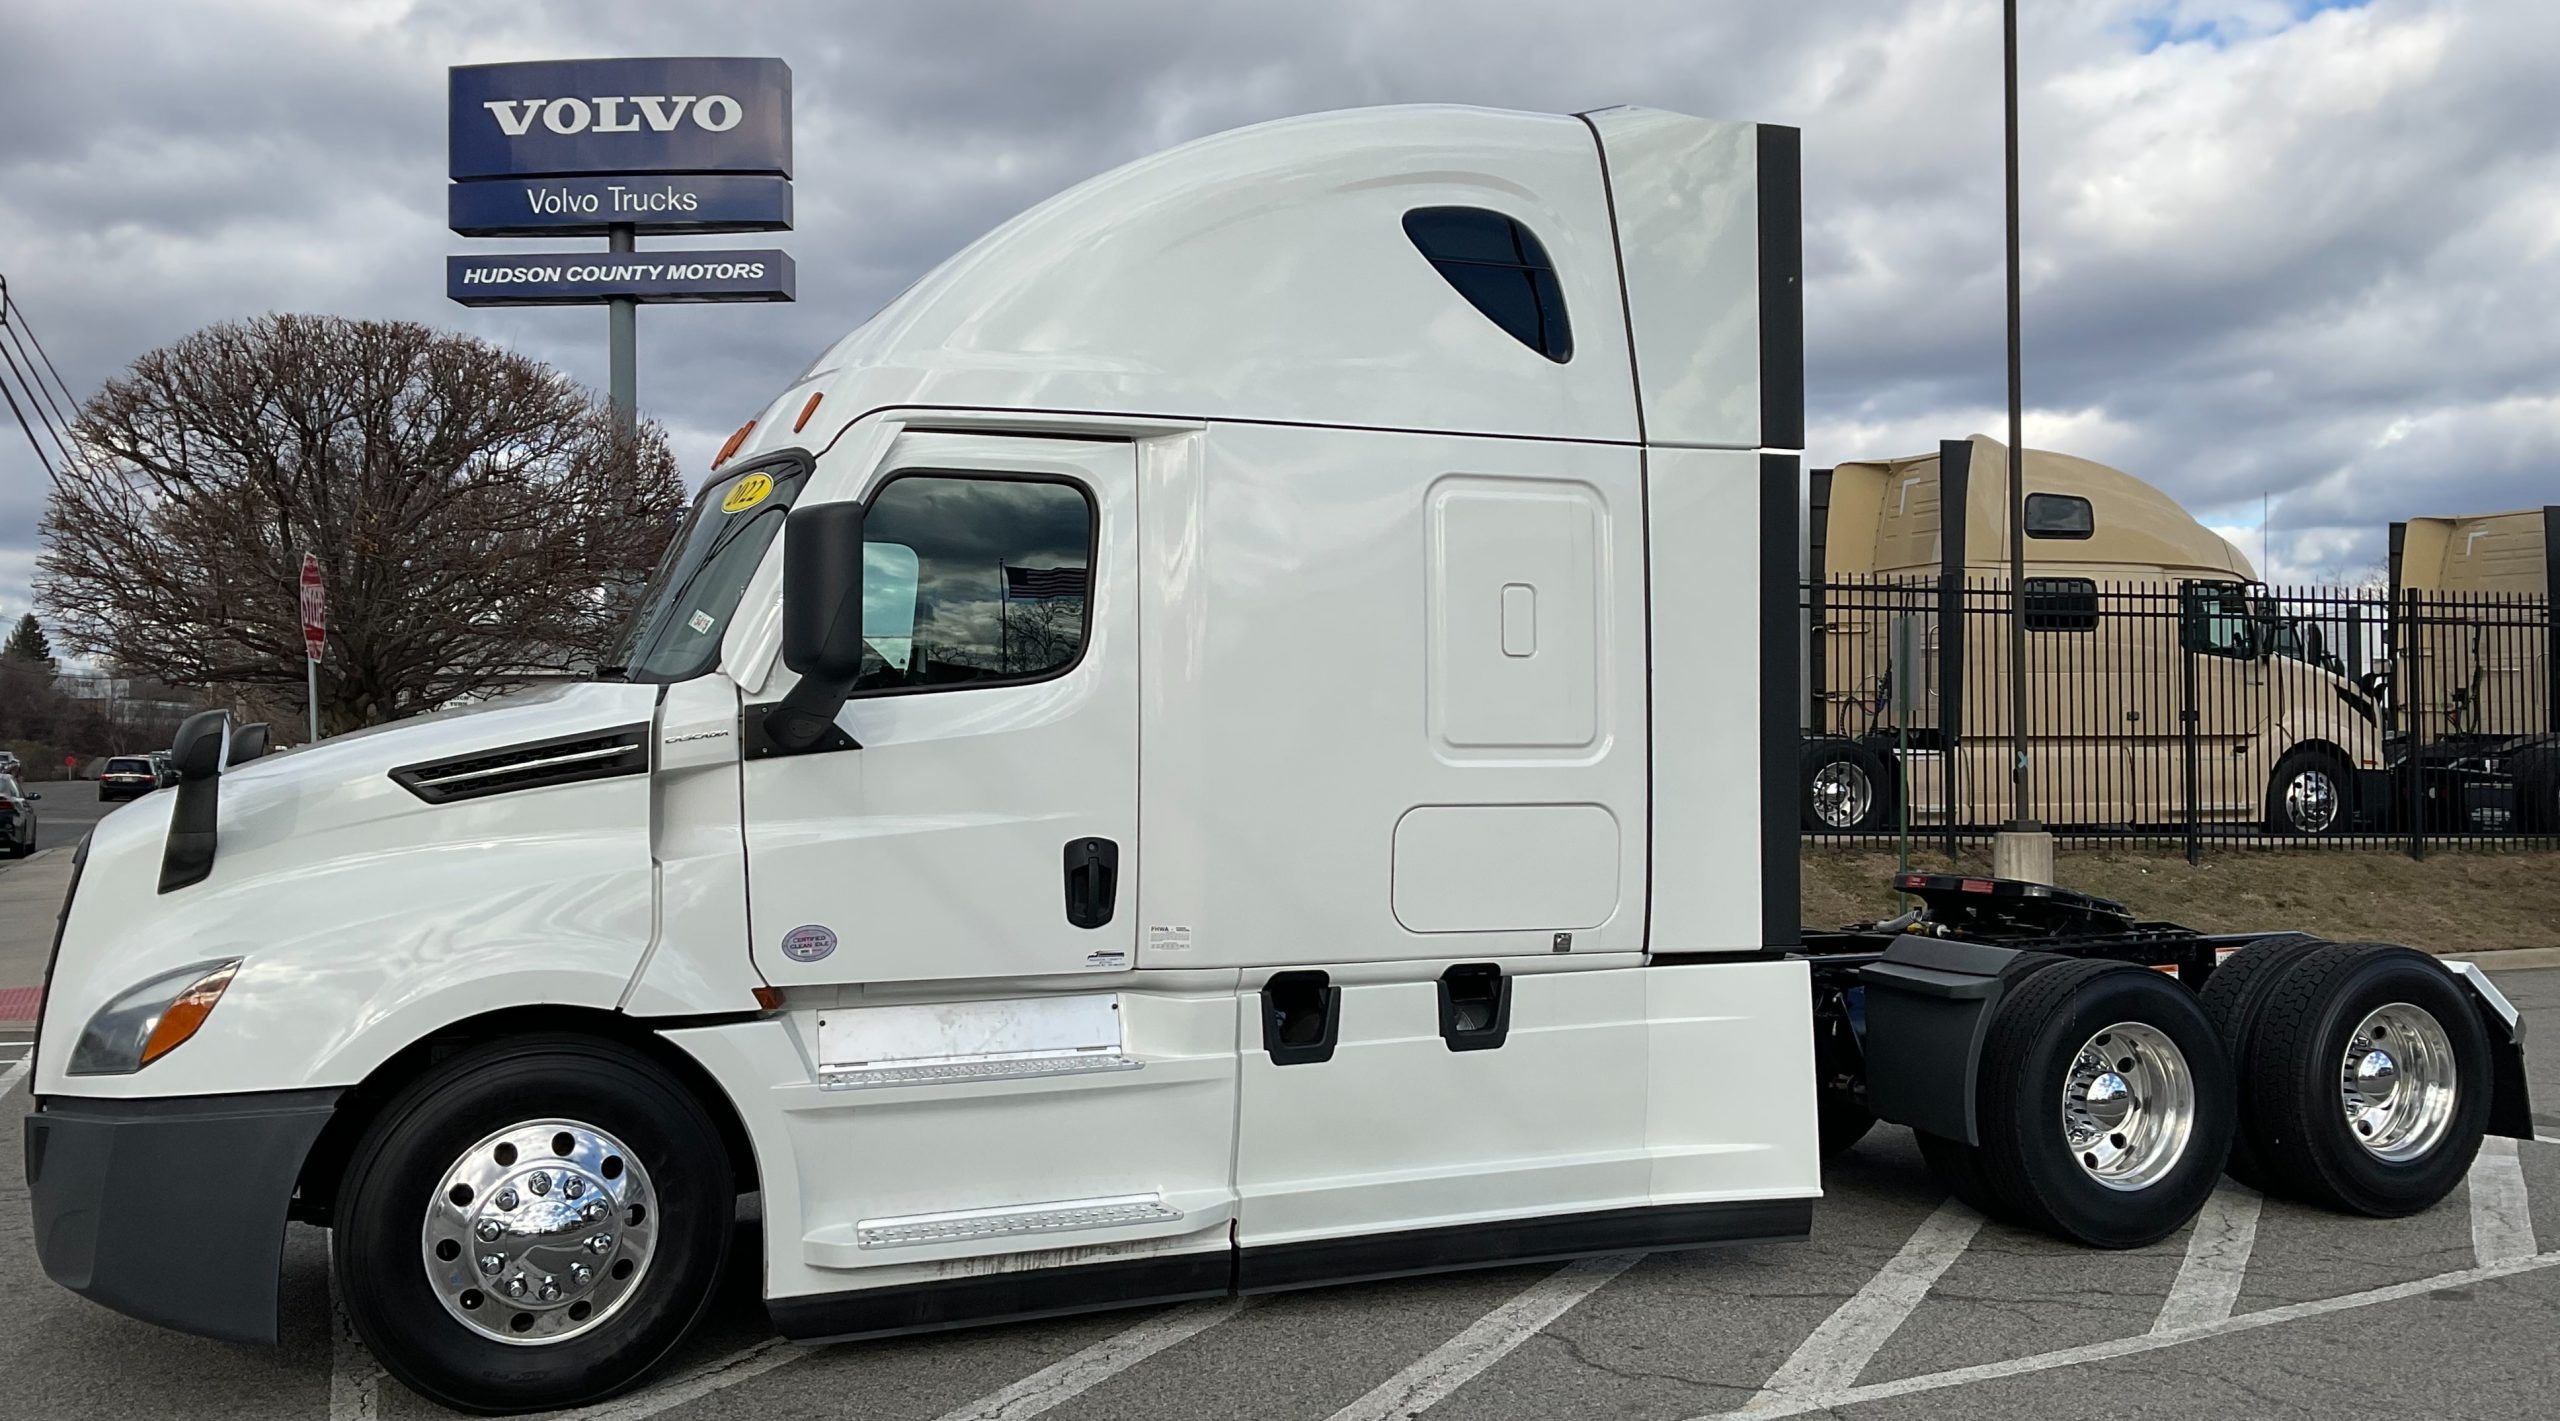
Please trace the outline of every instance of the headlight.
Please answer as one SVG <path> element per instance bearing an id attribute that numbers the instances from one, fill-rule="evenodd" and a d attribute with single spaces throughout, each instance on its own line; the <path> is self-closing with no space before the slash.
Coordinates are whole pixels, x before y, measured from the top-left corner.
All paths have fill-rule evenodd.
<path id="1" fill-rule="evenodd" d="M 90 1019 L 73 1048 L 68 1075 L 132 1074 L 192 1038 L 214 1007 L 242 961 L 236 958 L 224 961 L 200 963 L 151 979 L 110 1001 Z"/>

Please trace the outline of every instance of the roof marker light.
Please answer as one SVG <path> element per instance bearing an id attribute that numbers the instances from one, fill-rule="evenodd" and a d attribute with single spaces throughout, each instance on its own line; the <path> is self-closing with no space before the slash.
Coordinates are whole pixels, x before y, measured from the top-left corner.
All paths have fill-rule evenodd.
<path id="1" fill-rule="evenodd" d="M 736 430 L 721 448 L 718 454 L 712 462 L 712 468 L 716 470 L 733 456 L 745 441 L 755 426 L 756 420 L 750 419 Z"/>
<path id="2" fill-rule="evenodd" d="M 812 392 L 791 428 L 795 434 L 804 429 L 818 408 L 823 397 L 823 392 Z"/>

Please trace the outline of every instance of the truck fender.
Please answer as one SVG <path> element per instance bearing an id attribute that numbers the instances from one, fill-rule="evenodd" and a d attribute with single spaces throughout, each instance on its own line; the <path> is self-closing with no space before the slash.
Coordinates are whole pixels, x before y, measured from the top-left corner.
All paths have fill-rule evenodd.
<path id="1" fill-rule="evenodd" d="M 1867 1107 L 1879 1118 L 1970 1146 L 1980 1144 L 1977 1116 L 1978 1076 L 1984 1039 L 2007 991 L 2032 970 L 2068 959 L 2058 956 L 1906 934 L 1897 937 L 1879 960 L 1863 967 Z"/>
<path id="2" fill-rule="evenodd" d="M 2489 1134 L 2520 1139 L 2533 1139 L 2535 1132 L 2523 1055 L 2524 1019 L 2481 967 L 2470 961 L 2446 960 L 2442 963 L 2462 984 L 2478 1012 L 2492 1051 L 2494 1077 L 2491 1109 L 2487 1125 Z"/>

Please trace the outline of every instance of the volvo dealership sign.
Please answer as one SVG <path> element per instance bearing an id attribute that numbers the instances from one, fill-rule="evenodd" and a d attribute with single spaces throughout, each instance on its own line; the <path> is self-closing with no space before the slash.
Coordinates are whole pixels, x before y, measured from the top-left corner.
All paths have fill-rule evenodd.
<path id="1" fill-rule="evenodd" d="M 619 173 L 743 173 L 788 178 L 791 173 L 791 74 L 779 59 L 677 58 L 530 62 L 455 67 L 449 71 L 450 167 L 454 180 Z"/>
<path id="2" fill-rule="evenodd" d="M 458 303 L 479 306 L 510 305 L 601 304 L 618 298 L 652 303 L 719 301 L 786 301 L 792 299 L 795 268 L 789 255 L 777 250 L 744 251 L 656 251 L 641 253 L 510 254 L 447 257 L 448 296 Z"/>
<path id="3" fill-rule="evenodd" d="M 465 306 L 792 300 L 794 269 L 786 254 L 764 249 L 641 254 L 633 249 L 636 236 L 782 231 L 791 228 L 792 91 L 789 65 L 771 58 L 626 58 L 459 66 L 449 70 L 449 226 L 464 237 L 612 237 L 614 252 L 449 257 L 448 296 Z"/>

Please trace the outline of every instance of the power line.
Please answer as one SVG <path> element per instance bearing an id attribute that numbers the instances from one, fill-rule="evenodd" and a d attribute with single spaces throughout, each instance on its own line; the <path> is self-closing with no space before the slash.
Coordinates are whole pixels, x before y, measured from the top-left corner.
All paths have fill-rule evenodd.
<path id="1" fill-rule="evenodd" d="M 5 292 L 0 292 L 0 331 L 5 331 L 11 343 L 16 346 L 18 357 L 26 363 L 28 375 L 33 378 L 38 372 L 37 358 L 29 349 L 29 333 L 23 323 L 23 309 L 8 301 Z M 51 410 L 53 424 L 66 429 L 72 421 L 63 411 L 61 402 L 56 401 L 53 388 L 37 379 L 33 390 Z M 74 399 L 71 404 L 76 408 L 78 402 Z M 20 318 L 13 322 L 12 316 Z"/>
<path id="2" fill-rule="evenodd" d="M 37 457 L 40 466 L 46 468 L 48 475 L 57 477 L 54 456 L 48 454 L 35 432 L 34 425 L 41 425 L 59 452 L 61 468 L 66 472 L 69 467 L 69 451 L 42 404 L 36 399 L 36 387 L 32 385 L 5 343 L 0 343 L 0 364 L 28 393 L 27 407 L 21 408 L 15 392 L 10 390 L 8 378 L 0 377 L 0 392 L 7 392 L 9 404 Z M 29 423 L 28 412 L 31 408 L 34 418 L 33 426 Z"/>
<path id="3" fill-rule="evenodd" d="M 10 313 L 14 311 L 18 328 L 32 344 L 65 400 L 77 408 L 79 401 L 62 378 L 36 333 L 27 321 L 23 306 L 8 296 L 4 277 L 0 279 L 0 323 L 6 323 Z"/>

